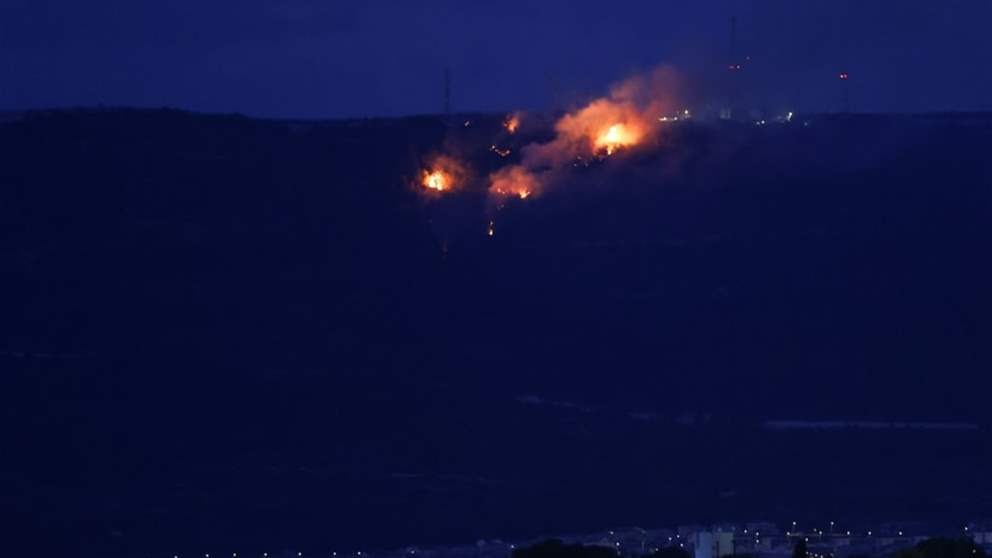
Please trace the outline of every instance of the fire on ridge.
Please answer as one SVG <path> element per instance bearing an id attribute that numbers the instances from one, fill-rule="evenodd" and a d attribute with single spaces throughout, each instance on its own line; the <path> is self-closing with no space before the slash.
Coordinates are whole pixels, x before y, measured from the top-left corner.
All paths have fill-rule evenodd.
<path id="1" fill-rule="evenodd" d="M 419 184 L 421 191 L 430 194 L 442 194 L 451 192 L 463 186 L 467 180 L 467 172 L 465 166 L 460 162 L 452 157 L 445 155 L 438 155 L 426 167 L 421 170 Z"/>

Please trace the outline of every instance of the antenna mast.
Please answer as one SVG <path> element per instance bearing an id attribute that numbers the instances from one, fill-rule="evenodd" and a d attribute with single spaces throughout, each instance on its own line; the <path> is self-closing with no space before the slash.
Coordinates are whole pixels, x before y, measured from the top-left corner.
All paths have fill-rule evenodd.
<path id="1" fill-rule="evenodd" d="M 444 81 L 443 85 L 444 99 L 444 103 L 443 108 L 446 115 L 450 114 L 451 110 L 451 81 L 450 70 L 448 66 L 445 66 L 444 71 Z"/>

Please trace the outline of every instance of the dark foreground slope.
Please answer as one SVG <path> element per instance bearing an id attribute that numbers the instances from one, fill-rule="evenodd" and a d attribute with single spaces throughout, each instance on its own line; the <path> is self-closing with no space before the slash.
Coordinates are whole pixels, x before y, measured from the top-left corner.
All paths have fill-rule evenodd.
<path id="1" fill-rule="evenodd" d="M 547 195 L 495 211 L 476 187 L 441 200 L 424 200 L 408 183 L 434 150 L 459 151 L 481 173 L 502 162 L 486 149 L 499 130 L 498 118 L 474 117 L 470 129 L 433 119 L 318 123 L 273 122 L 165 111 L 99 111 L 37 114 L 0 125 L 0 401 L 5 456 L 0 466 L 3 523 L 30 541 L 115 554 L 306 549 L 324 551 L 524 535 L 608 525 L 791 515 L 952 520 L 990 513 L 989 443 L 992 348 L 990 118 L 979 116 L 812 118 L 808 126 L 686 126 L 672 130 L 664 148 L 577 170 Z M 955 429 L 770 430 L 768 420 L 860 420 L 958 423 Z"/>

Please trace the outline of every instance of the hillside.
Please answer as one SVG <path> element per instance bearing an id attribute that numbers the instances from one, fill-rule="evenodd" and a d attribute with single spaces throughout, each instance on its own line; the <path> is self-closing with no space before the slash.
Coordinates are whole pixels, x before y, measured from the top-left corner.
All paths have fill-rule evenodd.
<path id="1" fill-rule="evenodd" d="M 484 193 L 484 175 L 516 157 L 519 145 L 548 133 L 538 128 L 517 139 L 499 135 L 503 115 L 311 122 L 121 109 L 29 113 L 0 121 L 0 404 L 4 412 L 3 521 L 28 536 L 118 555 L 210 547 L 348 549 L 519 536 L 616 524 L 706 521 L 738 515 L 773 517 L 817 512 L 946 520 L 988 512 L 992 378 L 992 267 L 987 256 L 992 230 L 992 115 L 806 116 L 787 126 L 689 123 L 673 127 L 663 146 L 578 168 L 552 191 L 496 209 Z M 472 166 L 476 179 L 451 196 L 425 197 L 413 183 L 429 155 L 452 151 Z M 975 426 L 961 431 L 773 431 L 766 420 L 952 422 Z M 505 162 L 488 150 L 495 138 L 514 151 Z M 548 515 L 572 501 L 572 516 Z M 636 508 L 619 505 L 642 493 Z"/>

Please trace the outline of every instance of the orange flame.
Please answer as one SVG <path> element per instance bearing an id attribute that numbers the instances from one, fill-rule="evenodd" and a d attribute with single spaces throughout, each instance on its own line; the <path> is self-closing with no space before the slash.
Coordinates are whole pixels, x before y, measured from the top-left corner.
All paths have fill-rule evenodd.
<path id="1" fill-rule="evenodd" d="M 439 170 L 430 171 L 424 170 L 423 172 L 422 185 L 426 188 L 437 191 L 445 191 L 451 188 L 451 179 L 449 175 L 443 171 Z"/>
<path id="2" fill-rule="evenodd" d="M 465 180 L 466 174 L 465 167 L 455 159 L 442 155 L 435 158 L 428 168 L 421 170 L 420 186 L 426 191 L 433 193 L 446 193 L 458 188 Z"/>
<path id="3" fill-rule="evenodd" d="M 504 128 L 511 134 L 515 133 L 519 127 L 520 123 L 520 117 L 519 113 L 514 113 L 507 117 L 503 124 Z"/>
<path id="4" fill-rule="evenodd" d="M 567 150 L 577 155 L 584 151 L 597 155 L 612 155 L 620 149 L 636 145 L 642 141 L 654 124 L 646 115 L 642 109 L 627 101 L 602 98 L 594 101 L 579 111 L 564 116 L 557 122 L 558 142 L 572 148 Z"/>
<path id="5" fill-rule="evenodd" d="M 537 192 L 539 185 L 538 179 L 535 175 L 526 169 L 518 165 L 515 165 L 498 170 L 490 176 L 491 182 L 490 193 L 500 196 L 515 196 L 521 199 L 526 199 Z"/>
<path id="6" fill-rule="evenodd" d="M 612 155 L 620 148 L 636 144 L 640 139 L 639 135 L 631 131 L 628 127 L 621 123 L 617 123 L 610 126 L 605 133 L 601 133 L 594 141 L 594 149 L 598 152 L 604 150 L 607 155 Z"/>
<path id="7" fill-rule="evenodd" d="M 562 116 L 555 124 L 555 137 L 550 142 L 525 144 L 520 150 L 520 164 L 502 169 L 490 175 L 490 194 L 502 196 L 516 195 L 523 198 L 543 191 L 561 176 L 560 170 L 569 166 L 587 165 L 589 160 L 611 156 L 624 149 L 662 141 L 663 128 L 659 114 L 670 114 L 678 106 L 675 102 L 679 81 L 674 71 L 661 67 L 653 71 L 634 76 L 612 87 L 608 95 L 595 99 L 580 109 Z"/>

